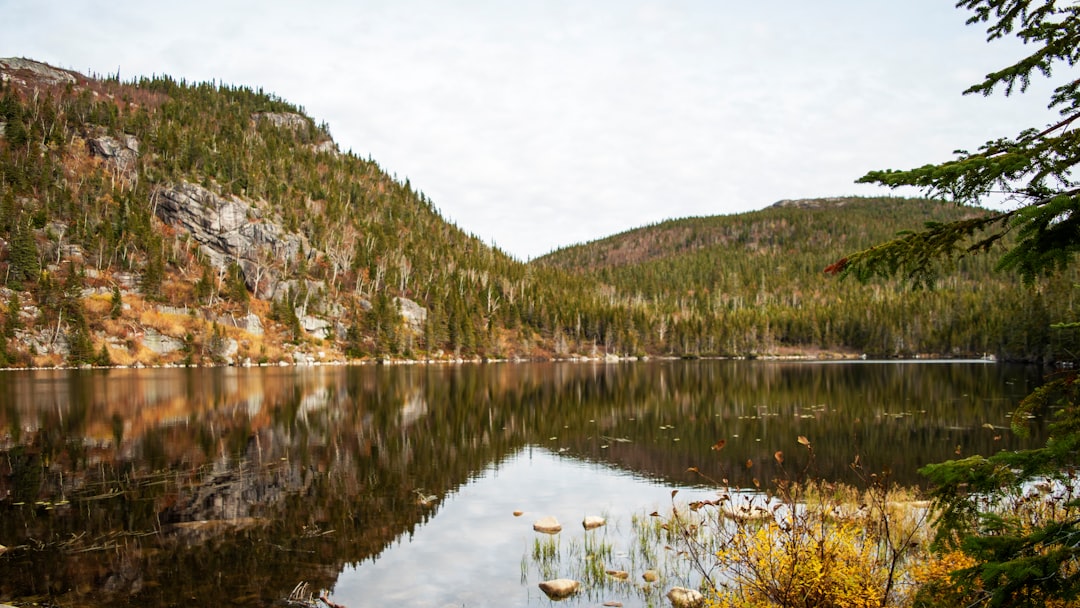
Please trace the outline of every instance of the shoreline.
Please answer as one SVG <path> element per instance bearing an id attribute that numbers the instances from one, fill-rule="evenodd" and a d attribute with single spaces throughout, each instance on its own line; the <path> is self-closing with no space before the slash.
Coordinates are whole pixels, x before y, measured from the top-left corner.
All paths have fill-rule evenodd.
<path id="1" fill-rule="evenodd" d="M 880 358 L 844 353 L 831 352 L 813 355 L 696 356 L 692 357 L 676 356 L 626 356 L 608 355 L 596 357 L 582 356 L 524 358 L 488 358 L 484 357 L 435 359 L 407 359 L 385 358 L 343 360 L 339 359 L 318 360 L 312 354 L 305 360 L 266 362 L 223 363 L 217 364 L 189 363 L 165 363 L 149 365 L 139 362 L 129 365 L 108 365 L 0 367 L 0 373 L 12 371 L 66 371 L 132 369 L 239 368 L 378 366 L 383 365 L 438 365 L 556 363 L 594 363 L 611 364 L 631 362 L 660 361 L 742 361 L 848 363 L 860 362 L 877 363 L 1007 363 L 1010 361 L 999 361 L 993 354 L 979 357 L 924 354 L 907 357 L 892 357 Z M 1017 363 L 1036 364 L 1031 362 L 1012 362 Z"/>

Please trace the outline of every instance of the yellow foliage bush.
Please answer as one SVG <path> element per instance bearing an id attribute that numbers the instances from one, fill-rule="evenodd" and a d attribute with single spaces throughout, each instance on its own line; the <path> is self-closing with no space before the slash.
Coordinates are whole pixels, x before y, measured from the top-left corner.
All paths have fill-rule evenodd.
<path id="1" fill-rule="evenodd" d="M 775 521 L 771 521 L 733 536 L 727 545 L 717 553 L 717 558 L 727 566 L 725 577 L 710 605 L 719 608 L 761 608 L 777 606 L 816 606 L 824 608 L 868 608 L 881 606 L 889 575 L 886 563 L 879 559 L 879 547 L 868 539 L 863 525 L 850 522 L 827 523 L 823 521 L 813 527 L 783 526 Z"/>
<path id="2" fill-rule="evenodd" d="M 952 572 L 972 567 L 977 563 L 975 559 L 959 550 L 953 550 L 928 557 L 911 568 L 912 579 L 918 590 L 915 606 L 963 606 L 973 603 L 967 593 L 952 577 Z"/>
<path id="3" fill-rule="evenodd" d="M 849 486 L 821 483 L 777 483 L 777 491 L 763 496 L 722 490 L 719 500 L 693 502 L 685 513 L 675 509 L 668 523 L 678 530 L 682 547 L 703 579 L 701 585 L 712 608 L 820 607 L 825 608 L 881 608 L 911 604 L 918 583 L 914 567 L 924 560 L 932 531 L 930 505 L 920 500 L 916 492 L 876 483 L 863 492 Z"/>

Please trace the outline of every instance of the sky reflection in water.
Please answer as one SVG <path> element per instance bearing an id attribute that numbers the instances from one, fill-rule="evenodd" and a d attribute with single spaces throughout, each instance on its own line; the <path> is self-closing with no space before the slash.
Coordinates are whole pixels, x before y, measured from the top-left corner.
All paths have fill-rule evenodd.
<path id="1" fill-rule="evenodd" d="M 673 486 L 663 485 L 617 469 L 555 453 L 543 448 L 528 446 L 471 481 L 440 504 L 438 513 L 411 536 L 401 539 L 375 559 L 343 570 L 333 591 L 333 599 L 348 606 L 369 604 L 374 598 L 388 606 L 513 606 L 550 605 L 548 598 L 539 590 L 535 567 L 530 569 L 527 581 L 521 581 L 521 559 L 530 553 L 535 536 L 532 523 L 543 516 L 555 516 L 563 526 L 559 542 L 566 544 L 587 534 L 580 523 L 586 515 L 600 515 L 608 518 L 606 537 L 615 544 L 616 563 L 604 564 L 607 568 L 631 570 L 626 545 L 631 535 L 631 516 L 670 506 Z M 677 495 L 679 502 L 702 496 L 713 497 L 715 492 L 697 489 Z M 560 606 L 593 605 L 585 597 L 560 602 Z M 631 607 L 634 598 L 618 597 L 611 597 Z M 570 576 L 573 565 L 564 562 L 565 576 Z M 640 581 L 640 571 L 631 573 L 632 579 Z M 525 511 L 519 518 L 513 515 L 515 510 Z"/>
<path id="2" fill-rule="evenodd" d="M 685 488 L 678 498 L 711 497 L 715 486 L 687 468 L 740 487 L 799 475 L 810 454 L 796 439 L 806 435 L 814 447 L 811 475 L 856 484 L 850 464 L 859 455 L 867 473 L 888 471 L 901 484 L 919 483 L 918 467 L 956 457 L 1038 445 L 1045 441 L 1045 425 L 1038 421 L 1026 440 L 1009 432 L 1010 411 L 1038 382 L 1039 370 L 974 363 L 833 363 L 738 361 L 656 361 L 612 364 L 564 363 L 306 368 L 23 371 L 0 374 L 0 543 L 13 549 L 0 557 L 0 603 L 39 601 L 82 606 L 165 606 L 183 597 L 191 604 L 269 605 L 284 599 L 301 582 L 332 590 L 334 599 L 347 606 L 546 606 L 551 602 L 539 591 L 540 569 L 529 563 L 537 518 L 555 515 L 563 524 L 559 552 L 583 544 L 582 517 L 604 514 L 612 523 L 589 534 L 615 545 L 606 567 L 629 570 L 636 583 L 646 563 L 626 564 L 632 517 L 669 506 L 671 488 Z M 590 588 L 562 605 L 597 605 L 613 599 L 628 607 L 646 603 L 628 584 L 628 591 Z M 583 568 L 580 559 L 562 559 L 553 576 L 572 576 Z M 438 497 L 432 508 L 416 504 L 420 494 Z M 778 450 L 785 454 L 783 469 L 773 457 Z"/>

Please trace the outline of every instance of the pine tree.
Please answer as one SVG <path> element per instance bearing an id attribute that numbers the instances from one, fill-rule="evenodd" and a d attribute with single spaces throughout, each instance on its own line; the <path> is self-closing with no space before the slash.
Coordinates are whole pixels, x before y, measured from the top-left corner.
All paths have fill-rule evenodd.
<path id="1" fill-rule="evenodd" d="M 15 225 L 10 246 L 8 284 L 15 289 L 21 289 L 24 283 L 35 281 L 40 272 L 39 253 L 33 232 L 26 218 L 21 218 Z"/>
<path id="2" fill-rule="evenodd" d="M 935 225 L 841 259 L 827 270 L 866 279 L 875 275 L 901 274 L 917 284 L 933 282 L 943 261 L 1000 248 L 1005 251 L 997 267 L 1017 273 L 1025 284 L 1070 267 L 1080 247 L 1080 189 L 1076 182 L 1080 151 L 1080 131 L 1074 127 L 1080 116 L 1080 79 L 1067 75 L 1052 93 L 1048 107 L 1061 113 L 1052 123 L 988 142 L 975 153 L 960 151 L 953 161 L 901 171 L 872 171 L 859 181 L 894 186 L 917 186 L 930 195 L 960 204 L 977 203 L 992 194 L 1003 193 L 1020 204 L 1012 210 Z M 976 565 L 955 573 L 968 588 L 970 604 L 998 606 L 1045 606 L 1058 599 L 1073 603 L 1080 595 L 1080 542 L 1080 525 L 1075 502 L 1060 505 L 1060 515 L 1023 519 L 1010 509 L 980 510 L 980 500 L 1014 490 L 1034 480 L 1060 479 L 1071 488 L 1073 471 L 1080 465 L 1080 383 L 1075 372 L 1056 376 L 1025 400 L 1013 424 L 1021 432 L 1027 413 L 1057 411 L 1045 448 L 972 457 L 928 466 L 923 471 L 936 486 L 935 497 L 943 513 L 939 528 L 939 544 L 957 546 L 976 559 Z M 1015 35 L 1032 50 L 1028 56 L 987 76 L 964 93 L 988 95 L 1000 90 L 1009 95 L 1026 91 L 1033 77 L 1065 74 L 1080 61 L 1080 5 L 1049 0 L 960 0 L 958 6 L 973 12 L 967 23 L 986 25 L 989 42 Z"/>

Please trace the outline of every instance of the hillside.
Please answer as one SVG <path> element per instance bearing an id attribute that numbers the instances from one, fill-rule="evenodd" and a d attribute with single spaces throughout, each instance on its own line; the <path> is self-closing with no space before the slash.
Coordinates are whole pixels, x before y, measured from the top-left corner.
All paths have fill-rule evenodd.
<path id="1" fill-rule="evenodd" d="M 500 356 L 544 354 L 530 334 L 543 326 L 524 306 L 544 301 L 554 283 L 566 292 L 566 281 L 550 280 L 445 221 L 423 193 L 387 174 L 375 161 L 338 151 L 325 125 L 317 125 L 302 109 L 261 91 L 210 83 L 188 83 L 161 76 L 129 83 L 91 78 L 28 60 L 1 60 L 0 119 L 0 234 L 5 240 L 4 273 L 8 350 L 0 357 L 10 364 L 204 362 L 302 360 L 322 351 L 327 358 L 391 356 Z"/>
<path id="2" fill-rule="evenodd" d="M 645 308 L 665 312 L 669 345 L 682 354 L 714 353 L 737 354 L 804 352 L 811 346 L 840 352 L 853 350 L 878 356 L 951 355 L 974 356 L 988 354 L 1029 361 L 1055 355 L 1047 320 L 1076 318 L 1071 298 L 1076 275 L 1026 288 L 993 270 L 997 259 L 994 254 L 965 257 L 930 290 L 915 290 L 894 280 L 864 285 L 827 276 L 821 271 L 845 255 L 889 239 L 904 231 L 985 212 L 916 198 L 836 198 L 781 201 L 763 210 L 736 215 L 688 218 L 662 222 L 589 243 L 562 249 L 536 260 L 536 264 L 575 273 Z"/>
<path id="3" fill-rule="evenodd" d="M 834 352 L 888 356 L 997 354 L 1038 359 L 1050 353 L 1049 321 L 1072 318 L 1070 276 L 1027 293 L 991 272 L 992 260 L 975 257 L 938 289 L 914 295 L 893 282 L 865 286 L 822 276 L 821 269 L 846 253 L 931 221 L 971 212 L 924 201 L 837 199 L 789 202 L 752 214 L 668 221 L 521 263 L 444 220 L 426 194 L 383 170 L 376 161 L 338 150 L 327 124 L 318 124 L 301 108 L 260 90 L 215 83 L 189 83 L 164 76 L 127 81 L 89 77 L 25 59 L 0 59 L 0 267 L 3 326 L 0 366 L 123 364 L 243 364 L 358 359 L 543 358 L 581 356 L 732 356 Z"/>

